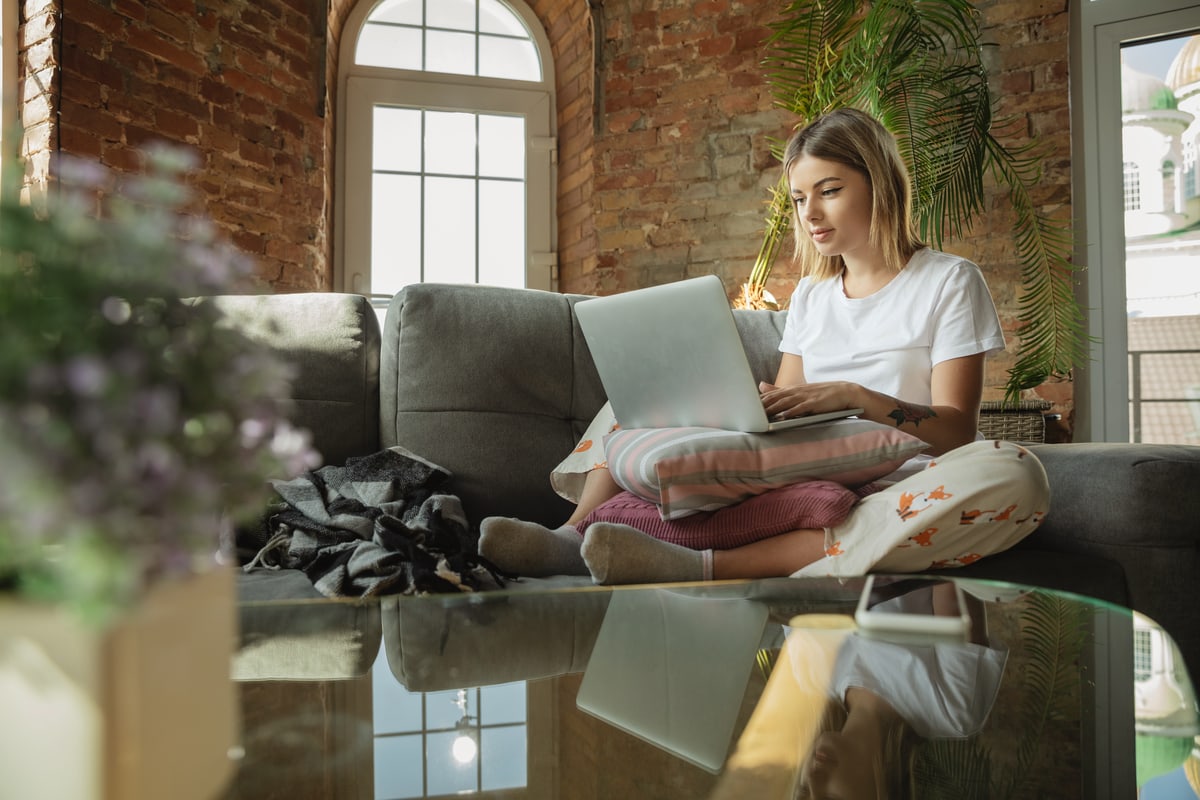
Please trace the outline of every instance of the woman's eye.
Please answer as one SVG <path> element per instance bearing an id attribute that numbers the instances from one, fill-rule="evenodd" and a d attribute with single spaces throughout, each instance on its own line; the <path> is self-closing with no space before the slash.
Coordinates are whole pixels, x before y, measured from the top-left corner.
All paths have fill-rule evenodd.
<path id="1" fill-rule="evenodd" d="M 805 202 L 805 198 L 801 197 L 795 197 L 793 199 L 796 206 L 799 207 L 803 206 Z"/>
<path id="2" fill-rule="evenodd" d="M 822 196 L 827 197 L 833 196 L 840 191 L 840 187 L 835 188 L 831 188 L 823 190 Z"/>

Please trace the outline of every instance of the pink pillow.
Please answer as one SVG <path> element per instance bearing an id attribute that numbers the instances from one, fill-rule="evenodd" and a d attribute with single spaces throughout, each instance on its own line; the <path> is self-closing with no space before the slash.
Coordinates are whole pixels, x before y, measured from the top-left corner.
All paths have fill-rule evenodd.
<path id="1" fill-rule="evenodd" d="M 729 549 L 788 531 L 803 528 L 823 528 L 838 524 L 847 517 L 860 494 L 830 481 L 808 481 L 756 495 L 740 503 L 709 513 L 698 513 L 675 521 L 664 521 L 656 504 L 628 492 L 622 492 L 595 509 L 578 525 L 581 533 L 593 522 L 608 522 L 628 525 L 661 540 L 695 549 Z"/>
<path id="2" fill-rule="evenodd" d="M 618 429 L 604 438 L 608 468 L 620 487 L 660 506 L 662 519 L 675 520 L 700 511 L 712 511 L 764 492 L 808 480 L 826 480 L 854 488 L 886 476 L 929 445 L 921 440 L 890 425 L 854 418 L 761 434 L 706 428 Z"/>

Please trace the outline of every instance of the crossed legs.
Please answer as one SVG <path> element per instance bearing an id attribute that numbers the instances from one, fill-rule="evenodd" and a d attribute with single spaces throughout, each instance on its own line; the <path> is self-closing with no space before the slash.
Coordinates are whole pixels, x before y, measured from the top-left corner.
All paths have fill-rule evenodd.
<path id="1" fill-rule="evenodd" d="M 818 530 L 798 530 L 735 549 L 720 551 L 698 551 L 661 541 L 629 526 L 597 522 L 588 527 L 586 537 L 579 533 L 578 526 L 597 507 L 622 491 L 606 468 L 589 471 L 576 509 L 564 524 L 556 528 L 508 517 L 490 517 L 481 522 L 480 553 L 502 569 L 520 575 L 541 577 L 558 574 L 591 575 L 600 584 L 785 576 L 823 556 L 824 531 Z"/>

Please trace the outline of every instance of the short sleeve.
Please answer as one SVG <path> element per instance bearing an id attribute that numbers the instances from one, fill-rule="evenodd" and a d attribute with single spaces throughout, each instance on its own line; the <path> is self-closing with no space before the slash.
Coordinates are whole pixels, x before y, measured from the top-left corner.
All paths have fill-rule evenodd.
<path id="1" fill-rule="evenodd" d="M 998 314 L 982 273 L 977 265 L 962 260 L 947 276 L 940 289 L 934 307 L 930 354 L 931 363 L 935 364 L 952 359 L 981 353 L 988 354 L 1004 350 L 1005 342 Z"/>

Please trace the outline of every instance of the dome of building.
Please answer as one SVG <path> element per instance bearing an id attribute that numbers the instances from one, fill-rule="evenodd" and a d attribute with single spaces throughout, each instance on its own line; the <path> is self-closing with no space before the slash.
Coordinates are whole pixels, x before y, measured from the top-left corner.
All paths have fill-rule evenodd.
<path id="1" fill-rule="evenodd" d="M 1187 85 L 1200 81 L 1200 36 L 1192 36 L 1184 45 L 1173 61 L 1166 77 L 1166 84 L 1176 91 Z"/>
<path id="2" fill-rule="evenodd" d="M 1150 75 L 1138 71 L 1122 63 L 1122 112 L 1132 112 L 1171 109 L 1177 108 L 1177 101 L 1174 91 L 1162 81 Z"/>

